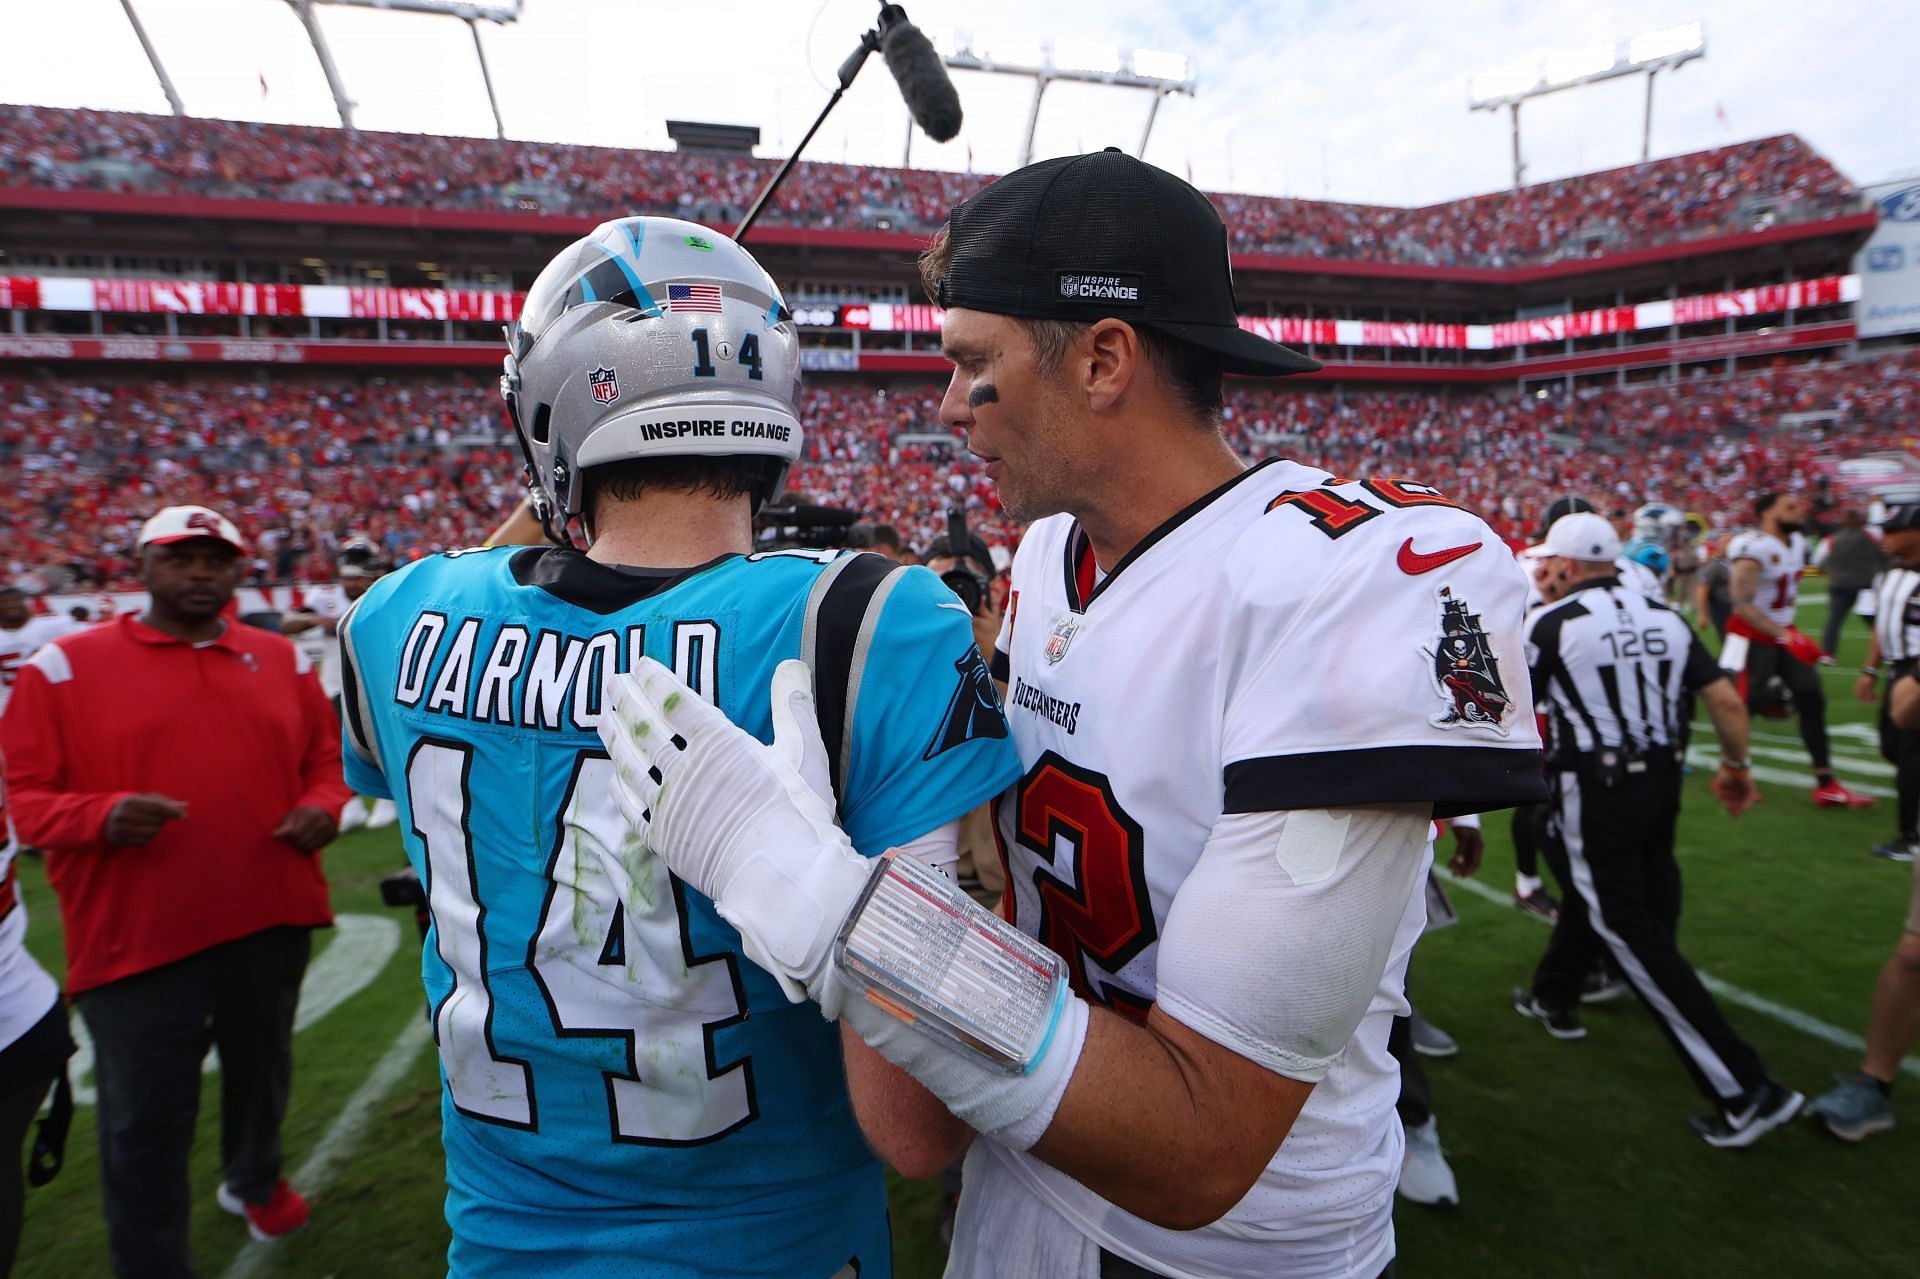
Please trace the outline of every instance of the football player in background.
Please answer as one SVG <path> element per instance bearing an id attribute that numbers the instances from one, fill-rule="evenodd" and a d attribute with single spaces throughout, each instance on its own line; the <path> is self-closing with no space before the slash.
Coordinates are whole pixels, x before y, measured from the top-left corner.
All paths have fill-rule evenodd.
<path id="1" fill-rule="evenodd" d="M 0 586 L 0 714 L 4 714 L 19 668 L 45 643 L 83 628 L 84 624 L 75 618 L 56 614 L 38 615 L 33 614 L 27 594 L 16 585 Z"/>
<path id="2" fill-rule="evenodd" d="M 959 206 L 922 261 L 954 371 L 940 414 L 985 462 L 1008 514 L 1032 523 L 1018 550 L 996 664 L 1010 676 L 1009 714 L 1025 775 L 999 805 L 1012 925 L 966 903 L 909 934 L 931 948 L 948 918 L 980 939 L 979 953 L 1020 955 L 999 980 L 966 987 L 986 1004 L 985 1025 L 1020 1029 L 1004 1059 L 924 1029 L 952 1024 L 935 994 L 909 999 L 910 1024 L 867 997 L 833 941 L 887 930 L 868 907 L 895 872 L 873 879 L 829 824 L 830 803 L 805 782 L 806 708 L 781 707 L 783 750 L 769 750 L 720 720 L 658 664 L 620 678 L 602 728 L 629 819 L 688 882 L 709 887 L 758 952 L 921 1082 L 955 1118 L 927 1115 L 956 1147 L 972 1142 L 948 1276 L 1243 1275 L 1372 1279 L 1393 1269 L 1392 1193 L 1405 1145 L 1393 1109 L 1400 1081 L 1385 1045 L 1410 948 L 1421 927 L 1430 817 L 1493 809 L 1545 793 L 1518 635 L 1526 580 L 1493 530 L 1426 484 L 1345 480 L 1287 460 L 1246 467 L 1219 432 L 1223 372 L 1276 377 L 1319 365 L 1237 327 L 1224 226 L 1204 194 L 1118 151 L 1044 161 L 1002 178 Z"/>
<path id="3" fill-rule="evenodd" d="M 1799 581 L 1806 564 L 1807 546 L 1802 530 L 1807 514 L 1807 499 L 1795 493 L 1767 493 L 1754 502 L 1758 527 L 1735 535 L 1727 545 L 1732 611 L 1719 665 L 1734 675 L 1751 713 L 1758 715 L 1769 695 L 1769 684 L 1776 679 L 1788 690 L 1815 776 L 1814 803 L 1824 807 L 1867 807 L 1875 801 L 1840 784 L 1833 772 L 1825 717 L 1825 696 L 1817 666 L 1829 655 L 1795 625 Z"/>
<path id="4" fill-rule="evenodd" d="M 953 860 L 956 820 L 1006 787 L 1019 772 L 967 612 L 931 572 L 848 550 L 752 552 L 752 515 L 800 452 L 798 337 L 776 284 L 741 247 L 700 225 L 649 216 L 609 222 L 563 251 L 537 278 L 510 338 L 503 388 L 536 491 L 531 509 L 495 535 L 500 542 L 542 525 L 561 546 L 500 546 L 421 559 L 375 583 L 341 625 L 349 782 L 399 803 L 407 856 L 426 887 L 432 920 L 422 962 L 442 1067 L 451 1273 L 463 1276 L 887 1276 L 892 1266 L 884 1180 L 851 1109 L 846 1080 L 896 1074 L 867 1047 L 842 1037 L 809 1006 L 792 1004 L 708 898 L 682 882 L 629 829 L 613 802 L 610 763 L 595 733 L 606 679 L 648 656 L 677 669 L 697 695 L 760 736 L 768 734 L 776 665 L 797 658 L 777 697 L 818 697 L 832 750 L 815 761 L 841 797 L 837 820 L 858 849 L 902 848 L 934 865 Z M 928 1176 L 948 1162 L 895 1144 L 883 1097 L 909 1085 L 881 1082 L 869 1133 L 903 1173 Z"/>
<path id="5" fill-rule="evenodd" d="M 390 560 L 374 540 L 363 534 L 351 534 L 340 545 L 334 558 L 339 583 L 334 590 L 318 589 L 305 592 L 304 607 L 282 618 L 281 633 L 292 636 L 316 667 L 323 691 L 337 703 L 342 685 L 338 623 L 347 611 L 378 579 L 393 568 Z M 392 799 L 356 796 L 348 801 L 340 816 L 341 833 L 365 826 L 370 829 L 385 828 L 398 818 Z"/>

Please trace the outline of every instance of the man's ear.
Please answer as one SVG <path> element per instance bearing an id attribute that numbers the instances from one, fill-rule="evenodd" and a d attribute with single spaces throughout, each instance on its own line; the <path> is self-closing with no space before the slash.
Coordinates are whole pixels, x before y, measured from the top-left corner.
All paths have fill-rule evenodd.
<path id="1" fill-rule="evenodd" d="M 1083 339 L 1080 367 L 1084 372 L 1083 390 L 1090 410 L 1100 412 L 1111 410 L 1123 399 L 1138 377 L 1143 376 L 1145 356 L 1139 333 L 1124 321 L 1109 317 L 1095 322 Z"/>

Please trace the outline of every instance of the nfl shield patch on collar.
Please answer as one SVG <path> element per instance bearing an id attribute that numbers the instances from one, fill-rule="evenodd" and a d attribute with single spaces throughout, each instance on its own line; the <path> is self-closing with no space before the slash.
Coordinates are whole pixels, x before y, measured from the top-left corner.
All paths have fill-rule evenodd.
<path id="1" fill-rule="evenodd" d="M 1071 613 L 1058 620 L 1052 630 L 1044 650 L 1044 654 L 1049 665 L 1057 665 L 1066 655 L 1069 648 L 1082 625 L 1081 619 Z"/>

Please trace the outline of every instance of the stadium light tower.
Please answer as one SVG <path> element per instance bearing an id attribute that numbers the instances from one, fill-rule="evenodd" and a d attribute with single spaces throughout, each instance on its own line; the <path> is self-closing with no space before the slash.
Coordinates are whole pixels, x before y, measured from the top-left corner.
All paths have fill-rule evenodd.
<path id="1" fill-rule="evenodd" d="M 343 129 L 353 130 L 352 109 L 354 104 L 348 96 L 324 36 L 312 11 L 313 4 L 329 4 L 385 10 L 405 11 L 458 18 L 468 24 L 496 128 L 496 136 L 504 141 L 506 135 L 477 23 L 482 19 L 500 25 L 516 21 L 520 15 L 520 0 L 497 4 L 475 3 L 464 0 L 285 0 L 299 18 L 308 35 L 329 85 Z"/>
<path id="2" fill-rule="evenodd" d="M 134 8 L 131 0 L 120 0 L 123 10 L 160 84 L 173 114 L 177 117 L 185 115 L 182 102 L 159 56 Z"/>
<path id="3" fill-rule="evenodd" d="M 1655 78 L 1661 70 L 1675 69 L 1706 54 L 1704 24 L 1698 21 L 1637 35 L 1617 45 L 1595 45 L 1550 52 L 1522 63 L 1472 76 L 1467 89 L 1471 111 L 1496 111 L 1505 106 L 1510 112 L 1514 187 L 1521 187 L 1523 173 L 1519 124 L 1521 104 L 1527 99 L 1624 76 L 1645 74 L 1647 78 L 1643 120 L 1642 163 L 1650 159 L 1650 138 Z"/>
<path id="4" fill-rule="evenodd" d="M 1035 79 L 1036 86 L 1022 146 L 1021 167 L 1031 163 L 1038 116 L 1044 92 L 1051 82 L 1066 81 L 1148 90 L 1153 96 L 1136 154 L 1143 156 L 1161 101 L 1170 94 L 1194 95 L 1197 86 L 1192 59 L 1184 55 L 1145 49 L 1125 49 L 1078 41 L 1023 42 L 1014 40 L 982 41 L 969 32 L 939 33 L 933 38 L 948 68 L 1018 75 Z"/>

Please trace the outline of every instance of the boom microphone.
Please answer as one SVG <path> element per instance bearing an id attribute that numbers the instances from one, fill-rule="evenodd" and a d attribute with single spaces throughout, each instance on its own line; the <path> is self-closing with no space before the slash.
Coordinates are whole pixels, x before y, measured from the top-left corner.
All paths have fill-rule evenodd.
<path id="1" fill-rule="evenodd" d="M 942 61 L 927 36 L 908 20 L 904 9 L 896 4 L 883 5 L 878 19 L 882 55 L 916 124 L 935 142 L 948 142 L 958 134 L 962 123 L 962 111 L 958 93 Z"/>
<path id="2" fill-rule="evenodd" d="M 860 43 L 838 69 L 838 85 L 793 152 L 769 180 L 735 228 L 732 238 L 742 242 L 772 197 L 791 172 L 802 154 L 874 50 L 881 51 L 915 123 L 935 141 L 946 142 L 957 136 L 963 119 L 957 91 L 929 39 L 908 20 L 901 5 L 882 4 L 877 27 L 862 34 Z"/>

